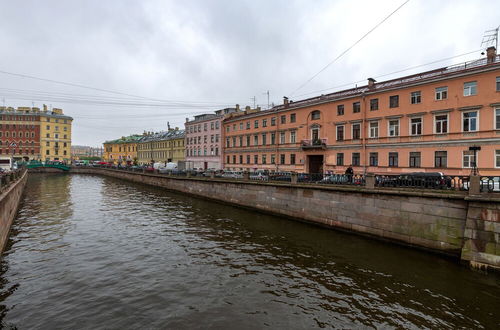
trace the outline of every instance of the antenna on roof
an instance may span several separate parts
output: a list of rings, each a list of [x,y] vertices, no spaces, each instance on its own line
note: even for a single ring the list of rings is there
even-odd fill
[[[498,38],[500,26],[499,25],[496,29],[488,30],[484,33],[481,44],[481,47],[495,46],[496,49],[498,49]]]

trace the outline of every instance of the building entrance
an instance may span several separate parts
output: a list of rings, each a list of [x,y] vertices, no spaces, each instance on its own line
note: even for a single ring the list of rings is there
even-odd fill
[[[324,156],[322,155],[312,155],[308,156],[308,172],[311,173],[323,173],[323,162]]]

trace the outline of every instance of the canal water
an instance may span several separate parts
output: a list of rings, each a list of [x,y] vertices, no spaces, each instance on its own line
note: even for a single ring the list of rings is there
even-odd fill
[[[13,227],[9,244],[1,262],[0,284],[1,288],[0,305],[1,321],[4,328],[31,329],[244,329],[377,328],[430,328],[443,329],[500,327],[500,277],[473,272],[450,260],[430,254],[288,220],[114,179],[95,176],[54,174],[50,175],[32,175],[29,179],[23,204]]]

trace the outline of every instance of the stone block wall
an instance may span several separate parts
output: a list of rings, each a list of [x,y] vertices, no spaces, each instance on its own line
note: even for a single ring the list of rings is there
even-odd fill
[[[8,236],[10,231],[11,225],[17,213],[26,182],[27,178],[27,171],[23,171],[21,175],[17,180],[12,182],[7,186],[2,188],[0,195],[0,252],[3,252],[8,239]]]

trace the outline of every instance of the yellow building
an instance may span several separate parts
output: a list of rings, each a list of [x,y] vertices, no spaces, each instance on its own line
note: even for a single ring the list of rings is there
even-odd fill
[[[63,114],[63,110],[58,108],[54,108],[50,112],[44,104],[44,110],[40,112],[40,151],[42,160],[57,160],[70,162],[71,156],[71,144],[72,124],[73,118]]]
[[[138,162],[141,164],[147,164],[159,162],[165,163],[170,162],[179,163],[177,162],[185,160],[185,134],[184,130],[180,130],[177,128],[155,133],[144,133],[138,145]]]
[[[103,155],[104,161],[116,164],[127,164],[132,165],[137,159],[137,145],[139,141],[142,137],[142,135],[131,135],[126,137],[122,137],[119,139],[104,142],[104,151]]]

